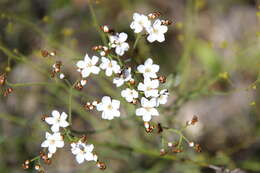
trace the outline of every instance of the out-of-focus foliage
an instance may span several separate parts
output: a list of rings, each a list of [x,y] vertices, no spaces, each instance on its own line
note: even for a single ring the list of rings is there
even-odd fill
[[[183,153],[160,157],[160,137],[144,133],[142,123],[135,121],[134,108],[123,103],[124,112],[121,119],[116,119],[111,122],[101,121],[98,114],[85,111],[79,103],[83,103],[92,98],[99,98],[105,94],[110,95],[119,99],[118,91],[106,78],[94,77],[88,83],[81,100],[78,98],[73,101],[73,128],[82,131],[112,127],[89,136],[89,140],[95,143],[100,157],[106,162],[108,167],[105,172],[165,173],[176,172],[215,172],[206,166],[210,164],[222,166],[231,169],[240,168],[249,172],[260,172],[260,94],[259,90],[260,48],[260,5],[258,0],[160,0],[97,0],[92,2],[99,25],[107,24],[116,30],[127,32],[130,38],[130,46],[134,41],[134,34],[129,27],[134,11],[147,14],[158,10],[167,18],[173,21],[166,36],[166,42],[150,44],[143,38],[138,44],[136,56],[130,57],[140,63],[149,57],[153,58],[155,62],[161,66],[161,73],[168,76],[166,85],[170,88],[171,97],[169,103],[161,111],[164,123],[172,124],[177,127],[182,125],[194,115],[199,116],[199,124],[184,131],[189,138],[202,146],[202,153],[196,153],[191,149],[187,148]],[[58,58],[63,61],[65,74],[70,80],[79,77],[73,62],[84,57],[86,52],[92,55],[91,46],[102,44],[101,38],[93,20],[89,7],[90,0],[0,0],[0,72],[8,73],[8,81],[13,84],[14,92],[7,97],[1,97],[0,104],[0,173],[21,172],[21,163],[26,159],[31,158],[40,151],[40,144],[44,137],[44,132],[48,128],[40,120],[42,114],[49,114],[52,109],[67,110],[68,93],[61,86],[52,84],[49,73],[54,60],[48,60],[41,57],[40,53],[41,49],[56,50]],[[100,172],[92,163],[78,165],[69,151],[69,146],[59,152],[55,158],[52,165],[48,167],[48,172]],[[51,85],[20,87],[18,83],[45,82]],[[169,140],[175,139],[173,135]]]

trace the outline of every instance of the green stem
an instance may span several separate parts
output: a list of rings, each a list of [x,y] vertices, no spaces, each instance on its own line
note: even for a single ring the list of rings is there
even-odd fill
[[[133,46],[133,52],[136,47],[142,35],[141,34],[137,34],[137,36]]]
[[[19,83],[13,84],[6,81],[8,83],[6,84],[12,87],[22,87],[35,86],[39,86],[44,85],[42,86],[47,85],[52,85],[52,83],[41,82],[37,82],[23,83]]]
[[[73,87],[71,87],[69,91],[69,101],[68,105],[69,117],[69,123],[72,124],[72,93]]]
[[[106,40],[106,38],[104,34],[100,29],[99,26],[100,28],[100,26],[97,19],[94,9],[90,1],[89,3],[89,7],[91,14],[92,19],[94,24],[100,35],[102,40],[103,44],[107,45]]]

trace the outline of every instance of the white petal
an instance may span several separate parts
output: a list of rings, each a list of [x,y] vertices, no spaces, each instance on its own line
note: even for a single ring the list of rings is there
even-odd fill
[[[151,43],[155,41],[156,39],[154,35],[153,34],[149,34],[149,37],[148,35],[147,40]]]
[[[80,164],[84,162],[84,155],[80,154],[79,154],[77,155],[76,156],[76,161]]]
[[[102,103],[108,104],[111,103],[111,98],[108,96],[104,96],[102,99]]]
[[[64,147],[64,141],[56,141],[55,146],[56,144],[56,147],[60,148]]]
[[[120,117],[120,111],[116,110],[114,111],[113,112],[113,116],[116,117]]]
[[[145,66],[143,65],[139,65],[137,68],[138,72],[143,73],[145,72]]]
[[[51,125],[55,123],[57,121],[52,117],[49,117],[45,118],[45,121],[49,124]]]
[[[100,57],[94,56],[93,56],[91,61],[92,65],[94,65],[98,62],[99,58]]]
[[[102,103],[98,103],[100,104],[96,104],[98,105],[96,106],[98,111],[103,111],[104,108]]]
[[[105,73],[107,77],[108,76],[111,76],[113,72],[111,68],[107,68]]]
[[[41,145],[41,147],[45,148],[49,146],[49,143],[46,139]]]
[[[141,118],[143,118],[143,121],[148,122],[151,120],[151,116],[149,115],[145,115]]]
[[[151,115],[155,116],[159,116],[159,111],[158,113],[157,109],[154,108],[150,110]]]
[[[139,83],[138,86],[138,90],[143,91],[147,90],[146,89],[146,85],[142,84],[144,83]]]
[[[57,110],[53,110],[52,112],[52,116],[55,118],[59,118],[60,116],[60,114]]]
[[[64,121],[60,121],[59,125],[62,127],[64,127],[64,128],[69,126],[69,123],[67,121],[63,120]]]
[[[78,61],[76,65],[77,65],[78,68],[85,68],[86,67],[86,63],[83,61]]]
[[[65,112],[62,112],[60,119],[62,120],[66,120],[68,116]]]
[[[165,37],[164,34],[158,34],[157,36],[157,40],[158,42],[162,42],[165,41]]]
[[[155,73],[158,72],[160,67],[158,66],[160,65],[154,64],[152,66],[153,73],[154,71]]]
[[[92,66],[91,68],[91,72],[95,74],[98,74],[100,72],[100,68],[96,66]]]
[[[90,69],[88,68],[84,68],[81,73],[83,78],[88,77],[90,74]]]
[[[153,64],[153,60],[150,58],[148,58],[145,62],[144,64],[145,66],[152,65]]]
[[[119,109],[120,105],[120,101],[116,100],[113,99],[112,101],[112,105],[114,109]]]
[[[59,124],[55,123],[57,124],[53,124],[51,128],[52,131],[54,132],[58,132],[59,130]]]
[[[168,29],[168,27],[164,25],[161,25],[160,28],[160,33],[166,33]]]
[[[52,145],[49,145],[48,149],[50,153],[55,153],[57,149],[56,150],[56,146]]]
[[[119,34],[119,41],[121,42],[125,42],[127,39],[128,35],[125,33],[123,32]]]
[[[135,12],[133,15],[133,20],[138,20],[140,18],[140,14]]]
[[[94,159],[94,155],[92,153],[88,152],[84,154],[84,156],[85,160],[90,161],[92,161]]]
[[[138,116],[142,116],[146,114],[146,110],[143,108],[140,108],[136,109],[136,115]]]
[[[94,145],[92,144],[90,144],[86,146],[86,151],[91,152],[93,151],[94,147]]]

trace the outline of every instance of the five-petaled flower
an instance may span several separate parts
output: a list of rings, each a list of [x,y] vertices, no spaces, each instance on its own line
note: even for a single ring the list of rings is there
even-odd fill
[[[166,104],[168,100],[169,94],[168,90],[166,89],[162,89],[164,90],[161,90],[158,97],[157,98],[157,106],[159,106],[161,104]]]
[[[128,36],[126,33],[122,32],[120,33],[115,34],[117,35],[113,35],[109,36],[110,46],[115,49],[116,54],[120,56],[124,55],[125,51],[127,51],[129,49],[129,45],[126,41]]]
[[[98,111],[102,111],[102,118],[104,119],[111,120],[115,117],[120,117],[120,113],[119,109],[120,105],[120,101],[113,99],[112,99],[108,96],[104,96],[99,104],[97,104],[97,107],[96,105]]]
[[[139,91],[143,91],[145,96],[145,97],[149,98],[147,97],[156,97],[160,96],[158,94],[158,89],[157,89],[159,86],[159,80],[157,79],[152,80],[149,78],[144,78],[144,83],[139,83],[138,85],[138,89]]]
[[[76,161],[80,164],[84,162],[85,160],[88,161],[97,161],[97,155],[94,155],[93,152],[94,146],[93,144],[87,145],[86,144],[81,142],[82,141],[78,141],[76,144],[75,142],[71,143],[71,151],[75,156],[76,154]]]
[[[149,35],[148,34],[147,40],[152,43],[152,42],[156,41],[161,42],[165,41],[165,36],[163,35],[167,32],[168,28],[166,25],[162,25],[162,24],[161,20],[157,19],[153,24],[151,27],[147,28],[147,31]]]
[[[135,33],[139,33],[143,31],[143,29],[149,28],[151,26],[151,22],[146,15],[141,14],[137,13],[134,13],[133,16],[133,20],[135,20],[131,23],[130,28],[134,30]]]
[[[100,64],[100,68],[104,70],[105,70],[105,74],[108,76],[110,76],[114,73],[112,72],[116,73],[119,73],[120,71],[120,67],[117,62],[118,61],[112,60],[107,59],[109,58],[102,57],[101,59],[102,63]]]
[[[138,92],[136,90],[127,88],[124,90],[122,90],[121,95],[121,96],[125,98],[127,102],[133,102],[134,99],[138,98]]]
[[[41,145],[41,147],[46,148],[48,148],[49,153],[54,154],[56,152],[57,148],[63,148],[64,145],[63,136],[62,137],[60,133],[49,134],[51,133],[46,132],[46,136],[45,134],[46,139]]]
[[[129,68],[125,69],[122,70],[121,73],[120,77],[117,77],[113,79],[113,83],[116,84],[117,87],[119,87],[123,85],[125,81],[126,82],[132,80],[131,70],[130,66]]]
[[[64,128],[69,126],[69,124],[66,120],[68,115],[64,112],[63,112],[60,114],[57,110],[53,110],[52,113],[52,117],[46,117],[45,120],[49,125],[53,125],[51,126],[51,130],[54,132],[58,132],[60,127],[63,127]]]
[[[148,122],[151,120],[152,116],[159,116],[159,114],[157,110],[158,109],[155,109],[157,103],[156,102],[156,98],[153,98],[149,100],[144,97],[142,97],[141,100],[141,106],[143,107],[136,109],[136,115],[138,116],[142,116],[143,120],[143,121]]]
[[[155,64],[153,64],[153,60],[150,58],[149,58],[145,61],[144,65],[139,65],[137,68],[138,72],[142,73],[145,78],[147,77],[150,78],[155,78],[157,77],[156,73],[158,72],[160,68],[159,65]]]
[[[100,72],[100,68],[97,66],[96,65],[99,59],[99,57],[95,56],[93,56],[91,60],[91,58],[89,58],[88,54],[86,54],[84,60],[81,60],[77,62],[77,67],[79,68],[79,72],[80,71],[83,78],[88,77],[91,73],[96,74],[98,74]]]

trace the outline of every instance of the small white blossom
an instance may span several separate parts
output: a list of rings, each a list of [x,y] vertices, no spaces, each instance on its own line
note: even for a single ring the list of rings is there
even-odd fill
[[[80,164],[84,162],[85,160],[88,161],[95,161],[97,160],[97,156],[92,153],[94,148],[94,145],[93,144],[87,145],[86,144],[81,142],[80,140],[79,142],[75,143],[71,143],[71,148],[72,146],[71,150],[74,155],[76,155],[76,161]]]
[[[66,120],[67,118],[67,114],[64,112],[63,112],[60,114],[57,110],[53,110],[52,113],[52,117],[46,117],[45,120],[49,125],[53,125],[51,126],[51,130],[54,132],[58,132],[60,127],[64,127],[64,128],[68,126],[69,126],[69,124]]]
[[[59,76],[60,79],[64,79],[65,77],[65,76],[62,72]]]
[[[142,97],[141,102],[141,106],[143,107],[136,109],[136,115],[138,116],[142,116],[143,120],[143,121],[147,122],[151,120],[152,116],[159,116],[159,114],[157,110],[158,109],[155,109],[156,104],[156,100],[157,99],[153,98],[149,100],[144,97]]]
[[[119,87],[123,85],[124,83],[125,82],[130,81],[132,78],[131,72],[131,68],[129,66],[129,68],[122,70],[121,73],[120,77],[117,77],[113,79],[113,83],[116,84],[117,87]]]
[[[164,89],[160,91],[159,96],[157,99],[157,106],[159,106],[161,104],[166,104],[168,100],[169,93],[167,89]]]
[[[159,96],[158,91],[158,89],[157,89],[159,86],[159,81],[158,79],[152,80],[149,78],[144,78],[144,83],[139,83],[138,86],[138,90],[143,91],[146,98],[147,97],[157,97]]]
[[[125,52],[126,51],[129,49],[129,45],[126,41],[128,36],[126,33],[122,32],[123,33],[118,33],[115,35],[109,36],[110,44],[111,47],[116,49],[115,50],[115,51],[117,55],[122,56]]]
[[[98,111],[102,111],[102,118],[105,119],[111,120],[115,117],[120,117],[119,106],[120,108],[120,101],[113,99],[112,99],[108,96],[104,96],[99,104],[97,104],[97,107],[96,105]]]
[[[151,27],[147,28],[147,31],[149,35],[148,34],[147,40],[152,43],[152,42],[156,41],[161,42],[165,41],[165,36],[163,35],[167,32],[168,28],[167,26],[163,25],[162,24],[161,20],[157,19]]]
[[[65,145],[64,144],[63,138],[60,133],[57,133],[51,134],[47,132],[46,133],[46,139],[41,145],[41,147],[46,148],[48,148],[48,150],[50,154],[54,154],[56,152],[57,148],[61,148]]]
[[[146,15],[141,14],[137,13],[134,13],[133,16],[133,20],[135,20],[131,23],[130,28],[134,30],[135,33],[139,33],[143,31],[142,30],[151,26],[151,22]]]
[[[124,90],[122,90],[121,95],[121,96],[125,98],[127,102],[131,102],[135,99],[138,98],[138,92],[136,90],[127,88]]]
[[[98,74],[100,72],[100,68],[97,66],[96,65],[99,59],[99,57],[95,56],[93,56],[91,60],[91,58],[89,58],[88,54],[86,54],[84,60],[78,61],[77,64],[78,69],[79,67],[78,71],[80,71],[83,78],[88,77],[91,73],[96,74]]]
[[[145,61],[144,65],[139,65],[137,68],[138,72],[142,73],[144,77],[152,78],[156,78],[157,77],[156,73],[158,72],[160,67],[158,66],[160,65],[154,64],[153,65],[153,60],[150,58],[149,58]]]
[[[100,68],[104,70],[105,70],[105,74],[108,76],[111,76],[113,72],[115,73],[119,73],[120,71],[120,67],[117,62],[118,61],[112,60],[107,59],[109,58],[102,57],[101,59],[102,63],[100,64]]]

